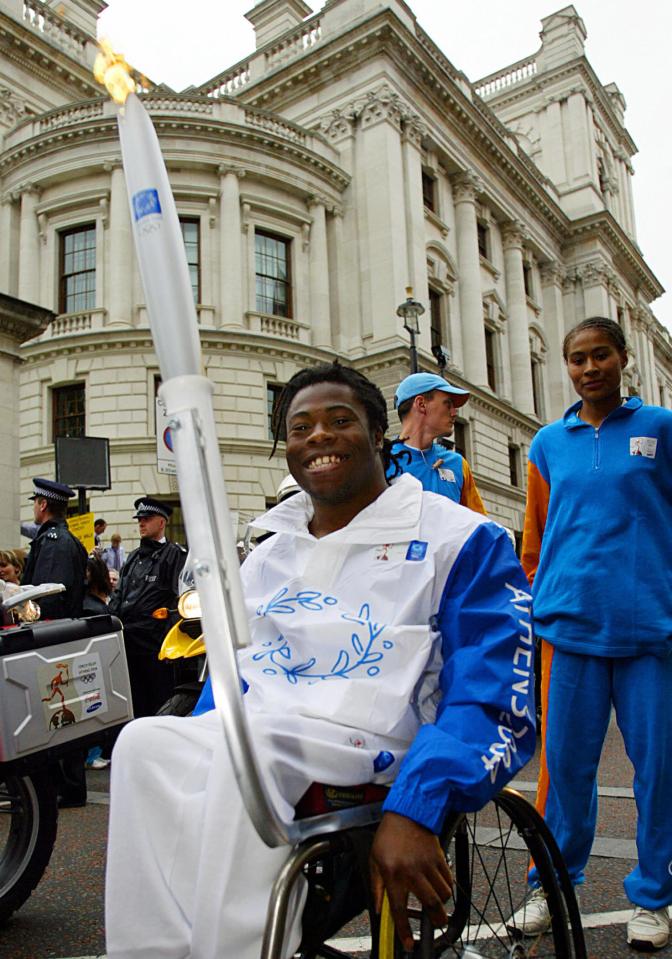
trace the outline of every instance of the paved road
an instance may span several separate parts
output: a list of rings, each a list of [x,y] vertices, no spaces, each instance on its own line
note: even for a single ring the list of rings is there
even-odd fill
[[[0,956],[4,959],[66,959],[103,956],[104,948],[103,903],[103,881],[109,776],[107,770],[88,773],[91,801],[86,808],[61,811],[57,843],[48,872],[29,901],[0,933]],[[624,923],[629,913],[629,905],[622,890],[622,880],[632,867],[634,854],[635,813],[631,790],[632,772],[616,728],[611,726],[600,772],[600,809],[597,836],[581,900],[590,959],[615,959],[637,955],[625,944]],[[350,948],[361,950],[362,958],[368,954],[363,925],[355,923],[346,931]],[[533,799],[537,764],[530,763],[515,785]],[[661,959],[672,959],[671,944],[656,953]]]

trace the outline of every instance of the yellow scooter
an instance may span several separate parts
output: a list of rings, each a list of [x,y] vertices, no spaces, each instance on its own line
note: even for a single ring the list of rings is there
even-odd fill
[[[188,716],[192,713],[208,675],[206,650],[202,635],[200,599],[196,590],[191,587],[180,595],[176,612],[177,618],[165,637],[158,655],[159,659],[174,661],[180,673],[186,673],[190,678],[176,686],[172,695],[158,711],[158,715]],[[153,617],[159,619],[168,619],[176,613],[164,607],[154,610]],[[188,661],[188,668],[184,668],[186,664],[180,661]]]

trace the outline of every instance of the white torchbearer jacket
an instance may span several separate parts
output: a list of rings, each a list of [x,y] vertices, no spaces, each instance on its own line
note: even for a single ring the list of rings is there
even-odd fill
[[[316,540],[307,529],[313,513],[310,497],[300,493],[269,511],[252,524],[277,534],[258,545],[241,569],[253,643],[238,654],[248,710],[325,719],[349,730],[351,742],[379,736],[390,742],[373,760],[370,779],[397,777],[384,807],[438,831],[447,811],[480,809],[530,758],[535,748],[533,650],[527,582],[504,529],[486,518],[434,493],[424,492],[415,477],[403,475],[342,529]],[[213,706],[209,686],[197,712]]]

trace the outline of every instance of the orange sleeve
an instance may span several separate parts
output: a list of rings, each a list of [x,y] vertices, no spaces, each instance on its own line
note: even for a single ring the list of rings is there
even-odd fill
[[[463,458],[462,462],[463,476],[463,483],[460,498],[460,504],[483,515],[488,515],[478,490],[468,462]]]
[[[528,483],[522,545],[521,563],[531,585],[534,579],[538,566],[542,540],[546,522],[550,493],[550,487],[539,471],[537,467],[532,461],[528,461]]]

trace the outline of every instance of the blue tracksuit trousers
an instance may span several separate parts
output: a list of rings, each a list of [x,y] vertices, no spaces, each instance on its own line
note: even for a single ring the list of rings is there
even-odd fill
[[[597,813],[597,770],[612,706],[634,771],[633,785],[638,817],[636,838],[639,862],[623,882],[626,894],[631,903],[654,910],[672,904],[672,821],[669,814],[672,803],[672,655],[664,658],[648,655],[629,658],[611,658],[569,654],[542,642],[542,691],[544,722],[537,806],[552,830],[563,854],[573,883],[582,883],[594,836]],[[534,883],[534,869],[529,878]]]

